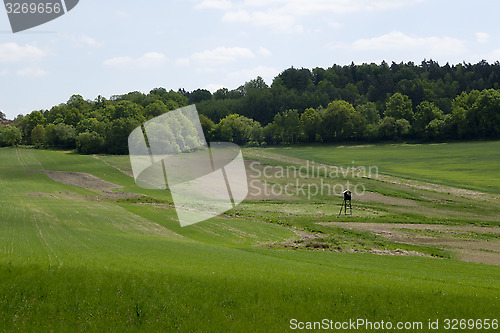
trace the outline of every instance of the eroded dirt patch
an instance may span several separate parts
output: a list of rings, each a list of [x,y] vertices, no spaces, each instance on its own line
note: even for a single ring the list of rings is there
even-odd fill
[[[500,233],[500,227],[489,228],[485,227],[418,224],[365,223],[352,223],[331,222],[327,223],[320,223],[321,225],[338,227],[356,230],[370,231],[391,241],[406,244],[427,246],[431,245],[454,252],[461,260],[471,262],[481,263],[500,266],[500,240],[498,236]]]
[[[298,230],[293,228],[288,228],[291,230],[300,238],[293,238],[289,239],[284,242],[276,242],[260,244],[257,246],[264,246],[272,248],[280,248],[310,250],[335,252],[354,253],[368,253],[380,255],[399,256],[423,256],[430,257],[429,255],[415,251],[411,251],[400,249],[391,250],[374,248],[370,249],[364,249],[362,250],[350,248],[346,249],[340,248],[336,248],[329,243],[323,240],[325,235]]]
[[[121,192],[117,192],[113,190],[123,188],[123,186],[106,181],[88,173],[76,172],[50,171],[40,170],[42,171],[29,171],[34,172],[43,173],[53,180],[66,185],[76,186],[95,191],[103,196],[102,197],[96,196],[87,196],[68,191],[58,192],[58,195],[53,195],[41,193],[29,193],[28,196],[63,198],[61,197],[78,199],[95,200],[100,201],[102,198],[115,200],[120,199],[134,198],[141,195],[135,193]]]
[[[378,193],[372,192],[364,192],[363,194],[356,197],[356,200],[363,202],[374,202],[387,204],[392,205],[408,207],[417,207],[418,203],[415,201],[407,199],[386,196]]]
[[[123,188],[123,186],[118,185],[108,182],[88,173],[76,172],[50,171],[41,170],[43,171],[37,171],[35,172],[43,173],[53,180],[67,185],[83,187],[83,188],[95,190],[109,190],[119,188]]]

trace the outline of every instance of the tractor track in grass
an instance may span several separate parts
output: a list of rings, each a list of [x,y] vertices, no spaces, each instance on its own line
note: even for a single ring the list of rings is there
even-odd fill
[[[489,202],[500,201],[500,196],[491,193],[487,193],[473,190],[442,185],[426,182],[407,179],[386,175],[379,175],[378,180],[400,186],[404,188],[414,188],[420,190],[424,190],[432,192],[442,193],[449,194],[459,197],[466,198],[474,200],[479,200]]]
[[[108,162],[103,159],[99,158],[99,156],[97,155],[89,155],[93,158],[100,161],[109,166],[121,172],[130,177],[134,178],[133,172],[124,170],[121,169],[116,166],[115,166]]]

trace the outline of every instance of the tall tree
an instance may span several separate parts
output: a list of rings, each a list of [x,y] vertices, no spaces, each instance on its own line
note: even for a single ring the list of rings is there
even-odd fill
[[[169,110],[161,100],[156,100],[156,101],[150,104],[144,108],[143,112],[144,116],[146,119],[150,119],[161,115],[169,111]]]
[[[318,111],[312,108],[308,108],[300,117],[300,127],[302,131],[302,136],[304,141],[309,143],[322,141],[321,140],[320,128],[321,122],[321,117]]]
[[[413,126],[413,130],[417,136],[421,136],[424,132],[427,125],[434,120],[443,118],[443,113],[433,102],[424,101],[418,105],[416,109],[415,118]],[[436,122],[433,126],[434,129]]]
[[[328,105],[323,116],[322,124],[323,138],[327,141],[341,141],[351,139],[357,139],[363,136],[366,124],[366,119],[349,103],[345,101],[334,101]]]
[[[212,132],[215,138],[224,141],[233,142],[242,145],[251,142],[255,142],[260,143],[261,131],[261,125],[257,122],[249,118],[235,114],[232,114],[221,120],[214,128]]]
[[[25,117],[24,118],[20,125],[21,128],[23,132],[23,136],[25,139],[27,143],[31,143],[31,134],[34,128],[38,125],[43,125],[46,123],[46,119],[41,111],[33,111]]]
[[[141,125],[141,122],[140,122],[134,118],[119,118],[110,122],[107,129],[106,136],[106,143],[107,151],[112,154],[128,154],[128,138],[131,132],[137,127]]]
[[[369,124],[375,124],[379,122],[380,120],[380,115],[378,110],[376,104],[372,102],[370,102],[360,105],[356,108],[366,119]]]
[[[296,143],[298,140],[300,132],[300,120],[299,115],[297,110],[293,109],[280,113],[275,116],[273,124],[274,126],[274,132],[273,134],[275,138],[274,141],[279,142],[286,144]]]
[[[386,109],[384,115],[387,117],[392,117],[396,119],[405,119],[411,123],[414,117],[414,113],[412,107],[412,102],[409,97],[400,93],[394,93],[388,100],[386,104]]]
[[[0,129],[0,146],[14,146],[20,143],[21,143],[22,135],[21,131],[16,127],[9,125],[4,128]]]
[[[104,149],[104,138],[96,132],[85,132],[79,134],[76,138],[76,147],[78,152],[82,154],[90,154],[101,153],[105,152]]]
[[[483,90],[473,105],[468,114],[469,123],[477,137],[484,138],[495,138],[500,137],[500,91],[492,89],[487,90]]]
[[[45,140],[45,129],[43,125],[38,124],[33,129],[31,133],[31,141],[33,145],[38,148],[42,146]]]
[[[190,93],[188,98],[189,100],[189,104],[195,104],[206,100],[210,100],[212,99],[212,95],[211,92],[205,89],[198,89]]]

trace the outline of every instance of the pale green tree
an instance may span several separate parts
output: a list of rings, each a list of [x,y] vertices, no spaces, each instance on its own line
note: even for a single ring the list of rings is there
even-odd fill
[[[320,141],[320,133],[321,117],[319,113],[316,109],[312,108],[307,108],[305,112],[301,114],[300,119],[300,125],[303,141],[308,142],[313,142]]]
[[[349,102],[339,100],[341,101],[335,101],[330,103],[325,111],[322,121],[322,127],[323,137],[325,141],[339,141],[351,139],[357,139],[363,136],[366,125],[366,120]]]
[[[409,123],[413,122],[414,117],[414,113],[412,107],[412,102],[409,97],[400,93],[394,93],[388,100],[386,104],[385,117],[392,117],[396,119],[406,119]]]
[[[34,146],[38,148],[39,148],[44,145],[43,144],[45,140],[45,127],[39,124],[32,130],[31,135],[31,141]]]

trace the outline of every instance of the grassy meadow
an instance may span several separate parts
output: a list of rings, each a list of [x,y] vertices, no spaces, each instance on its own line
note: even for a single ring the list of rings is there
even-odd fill
[[[82,156],[70,152],[7,148],[0,151],[0,331],[191,331],[280,332],[290,330],[290,321],[353,320],[423,322],[425,328],[429,319],[498,319],[500,307],[500,266],[461,261],[461,249],[444,244],[401,243],[367,231],[339,227],[337,223],[393,223],[484,228],[484,232],[468,234],[471,239],[480,238],[487,244],[497,241],[496,229],[500,224],[499,178],[494,166],[498,166],[500,142],[426,146],[325,147],[249,148],[244,150],[245,159],[259,163],[257,168],[276,167],[291,163],[285,159],[291,157],[298,166],[306,159],[333,165],[378,165],[382,173],[424,181],[485,191],[492,196],[479,200],[454,194],[404,186],[374,179],[347,179],[354,184],[362,183],[373,195],[372,199],[356,203],[354,215],[338,217],[340,199],[327,195],[317,195],[310,200],[302,196],[250,199],[222,216],[185,228],[180,228],[169,192],[140,189],[128,174],[130,167],[127,156]],[[119,186],[113,190],[69,185],[51,179],[46,171],[83,172]],[[267,184],[286,185],[292,179],[276,177],[259,180]],[[473,253],[495,255],[486,246]],[[334,183],[340,180],[325,177],[324,181]],[[313,183],[321,180],[313,178],[304,181]],[[419,255],[393,255],[401,252]],[[428,163],[436,167],[427,172]]]
[[[279,154],[300,158],[320,163],[346,166],[377,166],[381,173],[440,184],[500,194],[500,174],[498,170],[500,163],[500,141],[486,142],[419,144],[340,145],[296,146],[292,148],[271,148],[270,150]]]

